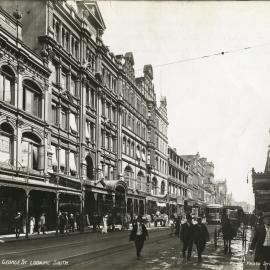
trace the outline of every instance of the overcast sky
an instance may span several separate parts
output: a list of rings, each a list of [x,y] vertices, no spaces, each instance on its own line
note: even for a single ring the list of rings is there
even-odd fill
[[[264,2],[141,2],[111,1],[98,3],[107,28],[104,34],[104,41],[115,54],[123,54],[128,51],[134,52],[136,75],[142,75],[143,64],[152,64],[154,68],[154,80],[157,96],[163,95],[167,96],[169,125],[168,134],[170,146],[177,148],[179,154],[195,154],[199,152],[201,156],[205,157],[215,165],[215,175],[217,179],[227,178],[229,188],[235,199],[253,202],[254,198],[250,181],[246,185],[246,179],[252,167],[257,171],[263,171],[265,166],[267,149],[269,143],[270,111],[270,3]],[[160,67],[155,66],[179,60],[244,48],[254,46],[254,48],[238,51],[233,53]]]

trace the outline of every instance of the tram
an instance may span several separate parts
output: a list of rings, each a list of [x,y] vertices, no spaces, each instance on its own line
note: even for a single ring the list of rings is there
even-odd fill
[[[208,204],[206,207],[205,211],[206,215],[206,222],[210,225],[214,225],[221,224],[222,211],[223,207],[222,205],[218,204]]]

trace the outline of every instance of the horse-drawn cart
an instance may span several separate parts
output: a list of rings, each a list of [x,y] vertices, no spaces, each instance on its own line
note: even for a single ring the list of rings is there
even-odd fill
[[[221,225],[217,226],[216,227],[214,233],[214,244],[216,249],[217,247],[219,238],[220,239],[222,239],[224,243],[224,253],[226,254],[227,252],[231,253],[231,241],[234,240],[240,240],[242,243],[242,247],[245,251],[246,249],[246,244],[247,240],[246,233],[247,229],[243,222],[244,220],[244,212],[241,206],[223,206],[222,212],[222,216]]]

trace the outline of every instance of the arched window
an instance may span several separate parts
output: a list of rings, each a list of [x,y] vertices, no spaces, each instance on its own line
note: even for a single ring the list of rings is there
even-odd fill
[[[14,155],[13,143],[13,139],[14,131],[12,127],[7,123],[3,123],[0,127],[0,164],[2,163],[7,164],[14,165],[14,160],[13,153]]]
[[[127,125],[130,129],[131,127],[131,115],[129,113],[128,117],[128,121]]]
[[[0,74],[0,101],[4,101],[6,102],[14,105],[15,95],[15,75],[11,68],[7,66],[2,66]]]
[[[24,80],[23,83],[23,109],[27,112],[31,114],[40,118],[41,118],[42,114],[42,94],[38,86],[33,82],[29,80]]]
[[[44,168],[44,157],[45,159],[44,150],[44,146],[41,145],[41,142],[39,138],[34,134],[30,132],[25,132],[27,133],[23,133],[21,145],[21,166],[29,169],[36,170],[43,170]]]
[[[135,131],[135,118],[133,118],[132,121],[132,131],[136,132]]]
[[[163,196],[165,193],[165,183],[163,180],[161,183],[161,188],[160,192]]]
[[[157,187],[158,189],[157,183],[157,179],[154,177],[152,180],[152,184],[151,182],[152,186],[152,195],[157,195]]]
[[[128,138],[127,143],[127,149],[126,154],[129,155],[130,155],[130,141]]]
[[[136,149],[136,157],[139,161],[141,158],[140,146],[138,145]]]
[[[143,147],[141,155],[143,163],[144,162],[146,161],[146,153],[144,148]]]
[[[136,188],[138,190],[143,190],[144,180],[144,175],[142,171],[139,171],[137,175]]]
[[[123,140],[123,144],[122,151],[124,153],[126,153],[126,139],[124,136]]]
[[[124,178],[125,182],[129,185],[127,186],[133,189],[134,189],[134,174],[132,168],[129,166],[127,166],[124,171]]]
[[[134,155],[135,147],[134,142],[131,143],[130,153],[131,157],[135,158],[134,157]]]

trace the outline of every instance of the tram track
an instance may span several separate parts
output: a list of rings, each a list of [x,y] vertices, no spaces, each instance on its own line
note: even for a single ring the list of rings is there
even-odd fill
[[[33,269],[34,266],[35,268],[36,269],[48,269],[48,266],[54,266],[52,265],[56,262],[62,263],[60,262],[68,262],[68,265],[58,265],[57,268],[60,269],[78,269],[93,262],[97,259],[99,259],[103,257],[112,255],[116,254],[129,250],[134,249],[134,243],[132,242],[128,242],[128,243],[115,246],[99,250],[88,252],[79,253],[74,255],[68,256],[66,256],[59,258],[58,257],[56,261],[50,261],[50,264],[36,266],[32,265],[32,266],[28,265],[15,268],[13,268],[17,270],[20,269]],[[155,238],[147,240],[147,245],[152,244],[156,244],[170,240],[167,234],[162,236],[154,237]]]

